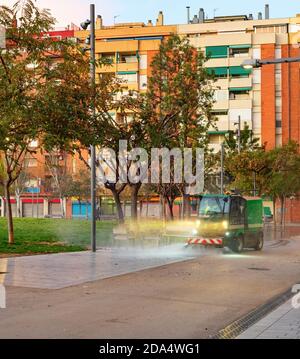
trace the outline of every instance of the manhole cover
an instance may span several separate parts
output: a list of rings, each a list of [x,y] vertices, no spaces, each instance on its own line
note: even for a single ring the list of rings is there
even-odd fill
[[[248,268],[249,270],[262,271],[269,271],[271,270],[267,268],[263,268],[251,267],[253,268]]]

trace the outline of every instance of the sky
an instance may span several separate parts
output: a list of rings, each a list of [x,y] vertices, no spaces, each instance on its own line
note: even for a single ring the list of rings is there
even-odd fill
[[[265,3],[270,3],[270,13],[272,18],[285,17],[291,17],[300,12],[300,0],[289,0],[285,1],[279,0],[251,0],[247,1],[227,0],[211,0],[209,1],[199,0],[104,0],[37,0],[39,7],[51,9],[52,14],[58,21],[57,27],[64,27],[72,22],[78,25],[84,20],[89,17],[89,3],[95,3],[96,7],[96,13],[103,16],[104,25],[110,25],[116,22],[146,22],[150,19],[155,20],[159,11],[162,10],[165,15],[165,24],[182,24],[187,22],[186,6],[191,6],[191,17],[198,12],[200,7],[203,7],[209,17],[213,17],[214,13],[218,16],[227,15],[254,14],[256,19],[259,11],[264,12],[264,7]],[[0,0],[0,4],[10,5],[16,2],[16,0]]]

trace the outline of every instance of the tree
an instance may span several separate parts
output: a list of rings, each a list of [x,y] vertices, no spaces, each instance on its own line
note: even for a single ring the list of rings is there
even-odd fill
[[[130,182],[130,175],[135,165],[135,160],[130,158],[130,151],[138,147],[146,148],[146,136],[144,123],[141,119],[137,110],[137,97],[135,93],[123,94],[118,80],[112,77],[104,76],[100,80],[96,88],[96,106],[97,110],[96,125],[96,138],[96,144],[113,151],[116,156],[112,156],[110,152],[102,155],[97,167],[102,171],[104,182],[104,186],[112,192],[116,205],[119,222],[124,222],[124,215],[120,197],[128,185],[128,180],[132,189],[131,194],[131,214],[133,219],[137,217],[137,194],[142,184]],[[120,141],[126,141],[126,150],[119,149]],[[119,152],[127,163],[123,164]]]
[[[242,151],[240,154],[236,153],[231,153],[226,157],[225,164],[225,168],[232,180],[230,186],[237,189],[243,193],[250,195],[262,195],[266,194],[267,186],[271,176],[271,165],[268,153],[261,149],[257,149],[252,151]],[[254,193],[254,179],[256,184],[256,193]]]
[[[42,145],[49,150],[61,148],[73,151],[78,145],[78,139],[84,139],[89,130],[90,124],[90,110],[89,106],[91,91],[88,80],[89,63],[81,52],[79,46],[68,40],[56,40],[42,35],[52,28],[55,22],[47,10],[39,10],[31,0],[16,1],[12,8],[1,6],[0,11],[0,24],[6,28],[7,48],[0,50],[0,154],[3,166],[2,186],[4,187],[7,207],[8,230],[9,244],[14,242],[13,223],[10,196],[11,187],[15,183],[23,169],[25,157],[32,152],[30,145],[33,139],[39,139]]]
[[[259,139],[253,136],[253,134],[252,130],[250,130],[249,126],[245,121],[244,125],[244,129],[242,131],[241,129],[240,141],[241,147],[241,151],[252,151],[260,148],[259,143]],[[229,131],[229,132],[225,137],[225,148],[226,152],[231,153],[237,152],[238,146],[238,140],[237,135],[234,131]]]
[[[194,152],[199,146],[206,150],[208,145],[208,129],[213,126],[215,121],[211,114],[214,91],[212,86],[213,78],[204,67],[206,59],[202,52],[193,47],[187,39],[175,35],[162,42],[159,51],[154,57],[151,66],[152,72],[148,81],[149,85],[145,99],[145,106],[140,116],[145,120],[148,136],[149,147],[174,149],[178,148],[183,152],[184,148],[191,148]],[[183,197],[185,213],[189,212],[190,205],[187,190],[187,183],[177,184],[177,188]],[[161,190],[165,195],[173,191],[168,183],[166,190]],[[166,197],[168,202],[173,199],[175,195]]]
[[[256,190],[256,194],[269,196],[273,199],[274,207],[274,218],[276,222],[275,209],[276,202],[280,200],[281,212],[280,223],[283,224],[285,219],[284,214],[284,210],[286,198],[296,195],[300,190],[300,184],[298,179],[300,174],[300,164],[299,145],[294,142],[290,143],[267,152],[262,149],[257,149],[253,151],[244,151],[239,154],[232,154],[227,157],[226,164],[226,168],[233,178],[232,186],[238,189],[243,193],[249,194],[253,194],[253,174],[255,174]]]
[[[7,48],[0,50],[0,139],[0,150],[4,173],[2,184],[4,188],[7,208],[8,230],[9,244],[14,243],[14,237],[11,202],[10,197],[10,190],[22,171],[23,163],[26,154],[30,152],[30,142],[38,135],[38,123],[37,118],[33,110],[34,106],[36,87],[37,82],[41,80],[43,71],[39,67],[45,59],[45,51],[49,45],[49,40],[43,40],[40,36],[41,32],[49,31],[54,21],[47,11],[39,11],[31,1],[22,2],[18,1],[11,8],[0,6],[0,24],[6,28]],[[19,11],[21,11],[21,17],[17,20]]]
[[[266,188],[265,192],[274,198],[274,203],[279,199],[281,210],[280,223],[282,226],[285,222],[285,215],[284,211],[286,199],[289,197],[295,196],[300,190],[300,183],[299,179],[300,173],[300,163],[299,144],[292,141],[287,144],[279,148],[274,149],[269,152],[270,168],[270,176],[269,180],[266,184]]]

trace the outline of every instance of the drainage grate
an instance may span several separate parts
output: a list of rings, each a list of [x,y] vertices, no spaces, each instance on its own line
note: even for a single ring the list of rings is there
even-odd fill
[[[256,323],[278,307],[283,304],[290,299],[294,295],[290,289],[284,293],[279,295],[272,299],[268,302],[254,310],[242,318],[237,320],[225,328],[221,330],[215,335],[209,338],[214,339],[234,339],[250,327]]]

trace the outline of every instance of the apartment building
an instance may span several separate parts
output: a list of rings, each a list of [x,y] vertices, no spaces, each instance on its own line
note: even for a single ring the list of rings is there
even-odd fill
[[[164,25],[164,14],[160,12],[154,25],[150,19],[147,24],[143,23],[122,23],[111,26],[104,26],[102,17],[98,16],[96,22],[96,57],[110,59],[113,65],[102,67],[97,69],[97,76],[107,73],[115,73],[117,77],[122,80],[124,93],[131,90],[140,91],[145,91],[147,88],[147,80],[151,70],[150,64],[163,39],[177,32],[177,26]],[[75,31],[75,36],[82,42],[89,36],[89,31]]]
[[[265,20],[259,13],[257,21],[253,19],[253,15],[220,17],[205,21],[204,9],[200,9],[199,16],[193,19],[194,24],[178,25],[178,33],[188,37],[193,45],[205,52],[210,58],[206,65],[211,72],[215,73],[217,79],[214,112],[218,119],[218,131],[211,131],[211,144],[218,150],[226,131],[235,130],[239,118],[250,127],[256,137],[269,149],[287,142],[291,139],[300,141],[299,125],[300,121],[299,72],[299,63],[279,65],[270,65],[251,70],[245,70],[241,65],[247,59],[270,59],[286,57],[296,57],[300,55],[299,47],[300,37],[300,14],[293,18],[269,19],[269,7],[266,5]]]
[[[106,27],[101,16],[96,17],[96,58],[104,57],[112,60],[112,66],[97,68],[97,76],[107,73],[114,73],[123,81],[124,93],[131,90],[146,91],[153,57],[158,51],[162,41],[173,34],[188,37],[192,45],[210,57],[205,67],[216,75],[214,113],[217,118],[217,128],[210,128],[210,146],[218,151],[226,133],[236,130],[236,125],[240,117],[242,126],[246,122],[253,133],[268,150],[285,143],[291,139],[300,142],[300,64],[267,65],[253,70],[245,70],[241,65],[246,59],[269,59],[300,56],[300,14],[289,18],[271,19],[269,15],[269,7],[265,6],[265,15],[261,13],[257,15],[220,16],[208,19],[203,8],[191,20],[188,16],[187,24],[175,25],[164,25],[164,13],[159,12],[155,23],[150,20],[146,23],[124,23]],[[90,31],[73,29],[61,31],[51,32],[47,36],[75,37],[83,44]],[[289,211],[288,219],[300,222],[300,210],[295,199],[292,205],[295,210]],[[80,165],[78,159],[68,161],[73,169]],[[29,164],[33,167],[35,160]],[[46,176],[43,172],[40,177]]]
[[[236,130],[236,124],[240,116],[242,125],[246,122],[254,134],[267,149],[286,143],[290,139],[300,141],[300,104],[299,89],[300,91],[299,63],[279,65],[270,65],[251,70],[245,70],[241,65],[247,59],[262,59],[300,56],[299,44],[300,40],[300,14],[291,18],[269,19],[269,8],[266,4],[264,19],[261,12],[255,20],[253,15],[229,16],[223,16],[207,19],[203,8],[188,24],[180,25],[164,25],[164,16],[161,11],[154,25],[151,20],[147,23],[133,23],[117,24],[113,26],[104,26],[102,17],[98,15],[96,23],[96,49],[97,57],[105,57],[112,60],[113,65],[98,69],[98,77],[101,73],[112,72],[124,81],[124,90],[132,90],[145,91],[147,87],[147,79],[151,70],[151,62],[154,55],[158,50],[162,40],[172,34],[177,34],[188,37],[192,45],[204,52],[210,58],[206,65],[209,71],[214,73],[217,79],[216,86],[214,113],[218,119],[217,126],[219,130],[211,129],[211,146],[218,150],[226,132]],[[82,41],[88,37],[88,31],[75,31],[75,36]]]

